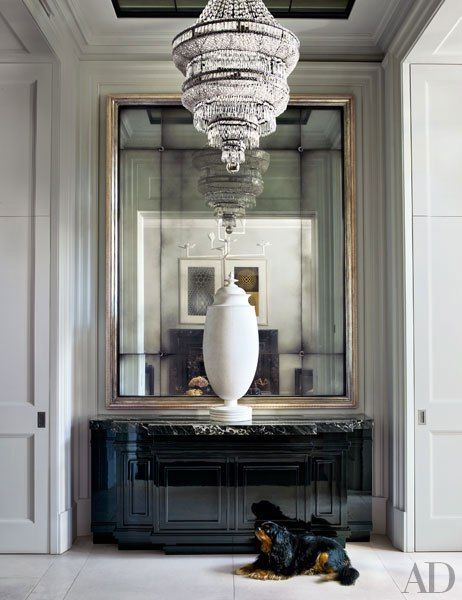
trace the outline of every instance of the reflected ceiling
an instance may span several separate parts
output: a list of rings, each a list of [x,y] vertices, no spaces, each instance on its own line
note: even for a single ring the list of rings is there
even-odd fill
[[[208,0],[111,0],[118,18],[132,17],[148,18],[157,17],[174,17],[199,16]],[[297,18],[348,19],[354,4],[356,0],[265,0],[265,4],[276,17]]]

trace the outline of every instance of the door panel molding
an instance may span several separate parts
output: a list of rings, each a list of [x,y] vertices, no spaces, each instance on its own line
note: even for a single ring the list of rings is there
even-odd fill
[[[52,66],[48,64],[0,64],[0,120],[8,142],[3,147],[19,164],[3,161],[0,208],[0,278],[3,288],[0,297],[0,376],[2,383],[2,395],[0,399],[0,479],[6,486],[4,497],[0,502],[0,552],[45,553],[49,551],[49,427],[37,428],[37,411],[49,413],[50,265],[50,229]]]

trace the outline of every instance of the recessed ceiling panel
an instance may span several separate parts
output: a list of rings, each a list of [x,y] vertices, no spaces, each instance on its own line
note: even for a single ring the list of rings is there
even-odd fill
[[[116,14],[119,18],[136,17],[144,18],[163,17],[197,17],[205,6],[208,0],[112,0]],[[290,18],[347,19],[356,0],[265,0],[265,4],[276,17]]]

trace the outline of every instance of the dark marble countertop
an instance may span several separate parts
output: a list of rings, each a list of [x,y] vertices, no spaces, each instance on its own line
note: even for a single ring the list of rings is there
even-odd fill
[[[372,429],[374,420],[362,414],[356,414],[351,416],[271,416],[254,416],[251,422],[239,424],[224,424],[211,421],[208,416],[160,416],[155,418],[129,417],[104,417],[90,421],[90,429],[111,431],[115,433],[126,433],[132,431],[144,431],[149,435],[238,435],[242,436],[251,435],[315,435],[319,433],[344,432],[350,432],[363,429]]]

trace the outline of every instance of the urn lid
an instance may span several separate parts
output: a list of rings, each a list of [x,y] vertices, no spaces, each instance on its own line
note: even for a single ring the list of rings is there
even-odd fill
[[[237,279],[233,279],[232,272],[226,277],[224,286],[218,289],[215,295],[213,305],[211,306],[251,306],[248,301],[250,294],[247,294],[243,289],[236,285]]]

